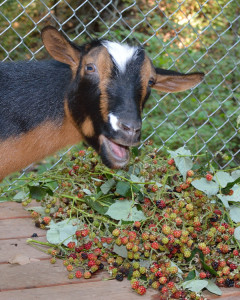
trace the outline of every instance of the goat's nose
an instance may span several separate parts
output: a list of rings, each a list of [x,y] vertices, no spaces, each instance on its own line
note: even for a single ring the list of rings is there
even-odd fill
[[[119,121],[118,124],[120,129],[127,134],[132,135],[134,135],[140,133],[141,129],[141,123],[137,122],[125,121]]]

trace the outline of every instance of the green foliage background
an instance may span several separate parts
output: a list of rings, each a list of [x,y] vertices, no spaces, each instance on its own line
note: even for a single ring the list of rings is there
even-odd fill
[[[234,166],[239,164],[240,160],[239,144],[240,142],[237,124],[240,107],[239,69],[240,53],[239,37],[240,29],[240,2],[236,1],[216,0],[198,1],[188,0],[182,1],[170,0],[156,1],[148,0],[132,1],[128,0],[76,1],[38,0],[34,1],[26,0],[19,1],[13,0],[7,0],[0,3],[0,60],[42,59],[47,57],[40,38],[40,30],[45,26],[50,24],[62,28],[67,35],[77,43],[81,44],[94,38],[108,38],[112,40],[124,41],[143,44],[155,65],[164,68],[178,70],[182,72],[202,71],[206,74],[205,81],[194,90],[176,94],[161,94],[153,93],[144,110],[143,135],[143,141],[152,138],[159,149],[164,145],[174,150],[185,144],[194,154],[207,149],[212,155],[218,151],[224,151],[226,160],[219,156],[215,156],[214,160],[222,167],[228,164]]]

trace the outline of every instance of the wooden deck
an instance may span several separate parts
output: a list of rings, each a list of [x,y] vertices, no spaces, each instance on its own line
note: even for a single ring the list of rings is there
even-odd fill
[[[30,237],[33,233],[37,233],[39,237],[37,239],[45,241],[45,231],[35,227],[29,213],[24,210],[20,204],[11,202],[6,203],[0,203],[0,300],[4,300],[53,299],[77,299],[86,300],[90,299],[105,300],[120,300],[124,299],[128,300],[143,299],[157,300],[159,295],[154,289],[149,289],[145,296],[140,296],[131,290],[130,283],[126,280],[119,282],[112,280],[104,281],[103,278],[108,276],[103,272],[96,276],[88,280],[82,279],[77,279],[69,280],[65,269],[59,259],[55,265],[50,264],[48,255],[26,244],[26,239]],[[232,288],[228,289],[223,289],[223,296],[219,297],[211,294],[205,293],[207,299],[231,300],[240,300],[240,290]],[[26,256],[30,259],[30,263],[23,265],[7,263],[9,260],[17,255],[22,255]]]

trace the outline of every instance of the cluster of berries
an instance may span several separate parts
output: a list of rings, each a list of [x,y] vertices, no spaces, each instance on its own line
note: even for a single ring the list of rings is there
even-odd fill
[[[173,159],[158,158],[156,151],[151,149],[151,152],[143,153],[142,158],[136,157],[129,169],[121,172],[121,176],[115,176],[115,172],[108,169],[99,163],[95,151],[83,151],[73,154],[71,167],[63,168],[58,175],[58,179],[62,176],[61,186],[58,191],[60,200],[55,205],[55,211],[48,217],[40,220],[47,225],[51,218],[57,221],[72,217],[79,217],[86,225],[76,231],[75,236],[77,242],[70,242],[66,250],[68,254],[64,261],[70,278],[90,278],[93,274],[102,269],[107,269],[112,278],[121,281],[126,277],[131,280],[131,288],[141,295],[146,294],[146,289],[150,287],[160,291],[160,299],[203,299],[199,295],[189,291],[182,290],[180,277],[187,277],[190,265],[197,269],[198,279],[216,279],[217,285],[227,287],[240,287],[240,254],[234,239],[234,227],[223,207],[210,199],[190,184],[194,180],[196,171],[188,170],[186,182],[182,182],[182,178],[177,170]],[[133,188],[130,196],[119,195],[116,191],[116,184],[109,188],[109,194],[116,200],[126,199],[133,200],[144,213],[147,219],[141,221],[127,222],[121,225],[116,220],[109,218],[103,213],[99,213],[99,207],[95,206],[96,210],[88,204],[89,194],[95,195],[101,192],[101,185],[112,177],[117,183],[124,178],[129,182],[129,172],[135,170],[138,176],[144,184],[138,190]],[[210,182],[213,178],[212,174],[206,172],[206,179]],[[40,215],[34,215],[37,224]],[[44,201],[49,204],[50,197]],[[57,256],[54,251],[53,257]],[[70,196],[66,197],[69,192]]]

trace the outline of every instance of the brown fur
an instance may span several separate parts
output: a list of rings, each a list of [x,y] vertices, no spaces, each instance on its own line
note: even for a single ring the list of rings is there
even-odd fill
[[[81,140],[82,138],[80,134],[75,127],[70,119],[71,118],[66,118],[62,125],[56,125],[55,123],[47,121],[40,126],[27,133],[17,137],[11,137],[4,141],[0,141],[0,181],[9,174],[18,170],[20,170],[35,161],[38,161],[47,156],[66,146],[75,144]]]
[[[107,85],[108,85],[111,72],[112,68],[112,62],[109,54],[106,48],[102,46],[102,47],[91,50],[88,54],[89,55],[84,56],[82,63],[82,68],[80,71],[81,76],[84,76],[85,69],[85,65],[92,63],[94,63],[95,64],[98,71],[99,79],[100,83],[99,87],[101,92],[100,103],[100,108],[103,119],[106,123],[108,120],[108,104]]]
[[[155,78],[156,75],[151,63],[150,59],[145,55],[145,56],[142,67],[141,68],[142,87],[142,94],[141,103],[141,107],[142,109],[142,105],[147,93],[148,82],[151,77],[154,78]]]
[[[95,132],[94,133],[94,128],[92,120],[91,120],[88,116],[83,123],[81,128],[81,132],[87,137],[93,137]]]
[[[103,47],[98,57],[98,66],[100,81],[100,88],[101,92],[100,105],[101,114],[102,116],[104,121],[107,122],[108,120],[108,104],[107,86],[109,82],[108,81],[110,77],[113,65],[109,54],[106,48]]]

